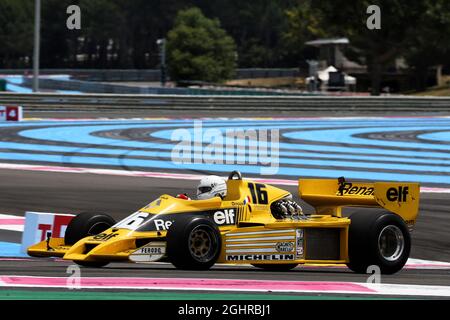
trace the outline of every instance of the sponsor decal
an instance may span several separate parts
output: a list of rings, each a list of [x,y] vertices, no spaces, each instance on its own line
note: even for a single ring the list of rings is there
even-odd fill
[[[119,235],[117,234],[119,233],[108,233],[110,234],[104,233],[100,233],[100,234],[93,236],[93,238],[91,239],[98,241],[106,241],[111,239]]]
[[[219,211],[217,210],[212,210],[193,212],[186,212],[163,214],[151,214],[153,213],[139,211],[133,214],[114,225],[113,228],[134,230],[137,231],[167,231],[178,218],[190,216],[192,217],[199,216],[211,219],[217,226],[234,225],[238,220],[239,214],[242,210],[238,208],[226,208]]]
[[[21,106],[0,106],[0,121],[22,121],[23,114]]]
[[[361,186],[354,185],[350,182],[346,182],[342,184],[342,185],[336,193],[336,195],[342,195],[340,196],[349,195],[350,195],[372,196],[374,193],[374,189],[373,187]]]
[[[139,254],[144,254],[155,255],[164,254],[165,252],[165,247],[158,246],[158,247],[153,246],[151,247],[145,247],[141,248],[134,253]]]
[[[164,257],[166,250],[166,242],[151,242],[144,246],[138,249],[132,253],[129,257],[130,260],[136,262],[152,262],[157,261]]]
[[[407,186],[399,186],[398,189],[393,187],[388,189],[386,193],[386,197],[388,201],[395,202],[393,201],[402,202],[406,202],[407,200],[407,196],[409,193],[409,187]]]
[[[163,252],[163,248],[159,247],[145,247],[140,249],[140,253],[145,254],[162,254]]]
[[[167,231],[173,223],[172,221],[166,221],[162,219],[156,219],[152,222],[154,222],[154,225],[157,231]]]
[[[235,224],[235,210],[233,209],[226,209],[222,211],[218,211],[214,213],[213,218],[214,222],[219,225],[230,225]]]
[[[275,247],[278,252],[289,252],[293,251],[294,247],[294,243],[290,242],[278,242]]]
[[[263,260],[275,261],[294,260],[295,257],[294,254],[249,254],[245,255],[227,255],[226,258],[227,261],[265,261]]]
[[[296,229],[296,259],[303,259],[304,252],[303,245],[304,234],[303,229]]]
[[[71,220],[72,220],[73,216],[65,215],[54,215],[54,219],[52,224],[45,224],[47,223],[38,224],[38,228],[41,232],[41,237],[40,241],[42,241],[46,239],[46,235],[49,230],[52,234],[52,237],[57,238],[62,237],[65,233],[67,226]]]

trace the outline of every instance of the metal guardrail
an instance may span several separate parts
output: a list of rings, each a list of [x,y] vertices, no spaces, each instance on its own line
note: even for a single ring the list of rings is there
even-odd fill
[[[450,112],[450,97],[420,97],[398,96],[363,97],[333,96],[218,96],[211,95],[205,96],[177,95],[141,95],[119,94],[65,94],[43,93],[32,94],[0,93],[0,105],[22,105],[29,111],[52,111],[61,110],[70,111],[109,110],[126,111],[146,109],[197,110],[264,111],[262,110],[278,111],[340,111],[344,112],[355,111],[385,112],[389,111],[434,112]]]

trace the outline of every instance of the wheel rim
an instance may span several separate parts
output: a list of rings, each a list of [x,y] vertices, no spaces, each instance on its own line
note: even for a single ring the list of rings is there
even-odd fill
[[[214,256],[215,252],[214,248],[215,240],[210,232],[205,227],[199,226],[192,230],[189,236],[189,250],[193,258],[200,262],[206,262],[210,261],[213,256]]]
[[[405,246],[405,242],[404,237],[402,232],[398,226],[390,225],[383,228],[379,235],[378,241],[378,245],[379,251],[381,255],[385,260],[390,261],[394,261],[398,260],[401,256],[404,250]]]

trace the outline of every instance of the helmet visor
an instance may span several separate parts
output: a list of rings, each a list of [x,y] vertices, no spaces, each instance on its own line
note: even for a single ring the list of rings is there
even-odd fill
[[[208,186],[203,186],[198,188],[199,193],[203,193],[210,192],[212,189],[212,187]]]

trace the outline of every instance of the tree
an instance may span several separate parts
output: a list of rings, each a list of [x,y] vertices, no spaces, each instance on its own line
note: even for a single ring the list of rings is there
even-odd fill
[[[295,6],[297,0],[226,0],[196,0],[195,3],[209,17],[214,17],[219,19],[223,27],[235,40],[237,44],[238,56],[238,63],[241,68],[252,68],[259,67],[263,68],[284,67],[289,67],[297,65],[299,58],[296,51],[288,50],[284,47],[285,42],[282,36],[288,29],[288,22],[286,18],[285,11]]]
[[[408,64],[413,67],[416,78],[416,91],[423,91],[427,86],[428,71],[430,67],[447,64],[450,62],[450,45],[449,41],[443,41],[443,35],[450,34],[450,4],[448,0],[434,0],[428,2],[427,9],[423,14],[417,23],[422,31],[417,33],[416,37],[413,37],[411,45],[405,55]]]
[[[428,5],[432,0],[407,1],[403,0],[355,0],[350,4],[345,0],[335,0],[331,1],[320,0],[311,2],[311,7],[322,20],[321,25],[329,36],[343,36],[348,37],[352,46],[359,51],[362,58],[361,62],[367,65],[371,80],[372,94],[377,96],[380,92],[380,86],[383,72],[399,57],[406,53],[415,37],[422,32],[419,22]],[[369,16],[366,12],[368,5],[377,4],[381,9],[381,29],[369,30],[366,26],[366,22]]]
[[[40,58],[40,68],[62,68],[75,61],[75,55],[70,49],[75,49],[76,37],[80,32],[76,30],[69,30],[66,26],[67,15],[66,10],[69,5],[73,4],[73,0],[46,0],[41,2],[41,35]],[[30,20],[34,21],[34,15],[32,15]]]
[[[235,71],[236,63],[236,48],[234,40],[220,27],[220,22],[216,19],[211,20],[205,17],[200,9],[194,7],[189,9],[180,11],[176,17],[174,27],[168,34],[167,48],[169,71],[171,78],[176,81],[189,80],[195,80],[211,82],[219,82],[232,77]]]
[[[18,68],[29,67],[32,63],[33,25],[33,2],[25,0],[2,0],[0,3],[0,68]]]
[[[323,18],[318,10],[313,10],[310,1],[303,1],[300,5],[291,7],[285,11],[286,18],[288,23],[288,27],[285,30],[282,35],[284,45],[284,49],[292,54],[296,55],[299,60],[302,56],[307,59],[313,57],[308,55],[307,51],[316,51],[309,47],[305,46],[306,42],[314,39],[326,37],[328,33],[324,30],[323,23]]]

